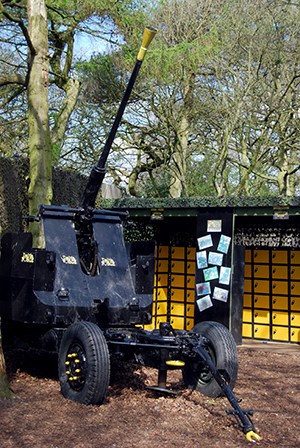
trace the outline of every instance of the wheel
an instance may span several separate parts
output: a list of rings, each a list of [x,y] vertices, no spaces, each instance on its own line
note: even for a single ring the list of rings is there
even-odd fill
[[[106,341],[102,332],[98,326],[89,322],[79,322],[71,325],[65,332],[60,346],[58,362],[59,379],[63,396],[69,399],[85,404],[101,404],[105,398],[109,384],[110,370],[110,364],[109,353]]]
[[[208,340],[208,345],[206,348],[211,358],[219,370],[224,371],[230,387],[233,389],[236,382],[238,370],[238,359],[236,345],[234,340],[228,329],[223,325],[217,322],[208,321],[197,324],[192,331],[200,334]],[[200,362],[193,362],[185,366],[183,370],[183,379],[186,386],[197,390],[209,397],[217,397],[223,395],[222,391],[210,371]]]

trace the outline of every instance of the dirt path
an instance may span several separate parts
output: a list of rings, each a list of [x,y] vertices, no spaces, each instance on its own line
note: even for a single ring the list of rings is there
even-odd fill
[[[183,388],[179,372],[171,372],[168,377],[169,384],[179,393],[175,396],[158,396],[147,390],[144,386],[155,385],[157,376],[156,371],[144,368],[118,367],[118,371],[114,373],[105,404],[101,406],[85,406],[66,400],[61,396],[58,383],[51,370],[52,366],[44,364],[36,365],[30,370],[21,366],[11,372],[11,386],[16,396],[11,400],[0,400],[0,447],[7,448],[151,448],[156,447],[165,448],[226,447],[235,448],[252,446],[238,429],[233,418],[225,414],[225,410],[229,407],[226,399],[209,399],[197,392],[190,392]],[[256,430],[264,438],[255,446],[266,447],[300,447],[299,425],[300,389],[300,350],[287,353],[270,350],[266,347],[256,349],[239,347],[239,375],[235,393],[242,401],[241,406],[245,409],[253,408]]]

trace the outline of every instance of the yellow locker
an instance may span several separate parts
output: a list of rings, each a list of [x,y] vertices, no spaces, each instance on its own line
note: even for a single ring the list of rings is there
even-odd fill
[[[184,317],[179,317],[171,316],[170,318],[170,322],[174,329],[184,329],[184,321],[185,321]]]
[[[252,306],[252,298],[251,294],[244,294],[243,302],[243,306],[248,308]]]
[[[257,293],[263,293],[268,294],[269,292],[269,282],[268,280],[264,280],[256,279],[254,283],[254,292]]]
[[[294,264],[300,264],[300,251],[298,250],[294,250],[296,251],[291,251],[291,257],[290,255],[291,263]]]
[[[157,302],[156,311],[157,316],[166,315],[167,313],[168,303],[167,301],[165,302]]]
[[[164,301],[168,299],[168,292],[167,288],[157,288],[154,292],[154,299],[158,300],[159,301]]]
[[[288,296],[273,296],[272,299],[272,308],[276,310],[288,310]]]
[[[194,308],[195,308],[193,304],[188,304],[186,307],[186,316],[189,317],[194,317]]]
[[[253,257],[254,255],[254,263],[269,263],[269,251],[267,250],[263,250],[263,249],[261,250],[254,250]]]
[[[271,255],[272,263],[287,264],[288,262],[288,251],[286,250],[272,250]]]
[[[245,264],[244,275],[245,278],[251,278],[252,274],[252,266],[249,264]]]
[[[186,296],[186,301],[190,303],[194,303],[195,299],[195,293],[194,289],[189,289],[188,291],[187,289]]]
[[[157,272],[161,273],[162,272],[168,273],[169,267],[169,262],[168,260],[160,259],[157,262]]]
[[[292,281],[291,282],[291,287],[290,285],[291,291],[291,295],[299,295],[300,297],[300,282]]]
[[[189,318],[191,319],[186,319],[186,328],[184,329],[188,330],[191,330],[194,326],[194,319]]]
[[[256,308],[260,308],[269,309],[270,307],[270,303],[269,296],[259,295],[255,295],[254,298],[254,305]]]
[[[190,260],[187,264],[187,273],[190,274],[195,275],[196,271],[196,263],[191,261]]]
[[[293,297],[291,300],[291,310],[294,311],[300,311],[300,297]]]
[[[185,259],[185,247],[172,247],[171,250],[171,256],[173,260],[175,258],[180,259]]]
[[[180,289],[172,288],[171,291],[171,302],[174,301],[185,301],[185,293],[184,289]]]
[[[252,291],[252,280],[250,279],[245,279],[244,282],[244,292],[247,293],[251,293]]]
[[[252,338],[252,324],[248,323],[243,323],[242,326],[242,337],[248,338]]]
[[[159,246],[158,251],[158,257],[161,258],[165,258],[167,259],[169,255],[169,246]]]
[[[160,323],[163,323],[168,321],[167,316],[167,315],[163,316],[158,316],[156,319],[156,328],[159,328]]]
[[[268,265],[255,265],[254,268],[254,278],[263,278],[268,279],[270,275],[270,269]]]
[[[252,321],[253,313],[252,315],[252,310],[250,309],[243,309],[243,319],[242,317],[243,322],[247,322],[251,323]]]
[[[250,249],[246,249],[245,252],[245,263],[251,263],[252,259],[252,250]]]
[[[295,342],[300,343],[300,328],[297,328],[291,327],[291,342]]]
[[[183,275],[172,275],[171,280],[171,286],[174,287],[180,287],[184,288],[185,284],[185,276]]]
[[[158,287],[168,287],[168,274],[160,274],[160,273],[155,275],[155,286]]]
[[[270,326],[266,325],[255,325],[254,328],[254,338],[270,340]]]
[[[180,303],[172,302],[171,305],[171,314],[173,315],[184,316],[185,314],[185,305],[184,303]]]
[[[276,311],[272,313],[272,321],[273,325],[279,325],[288,326],[289,324],[289,313],[287,312]]]
[[[193,276],[187,276],[187,287],[190,288],[195,288],[195,277]]]
[[[291,315],[291,323],[293,326],[297,326],[300,327],[300,313],[296,313],[292,312]]]
[[[300,280],[300,266],[291,266],[290,271],[290,278],[293,280]]]
[[[187,253],[186,253],[188,261],[189,260],[195,260],[196,256],[196,248],[192,247],[193,248],[189,247],[191,248],[187,248]]]
[[[288,266],[274,266],[273,264],[272,269],[272,278],[275,279],[284,279],[282,280],[288,279]]]
[[[289,328],[287,327],[274,327],[273,325],[272,330],[272,340],[287,341],[289,341]]]
[[[269,310],[259,310],[255,309],[254,312],[254,317],[253,319],[254,323],[265,324],[270,324],[270,314]]]
[[[185,273],[185,262],[183,261],[174,261],[174,259],[171,263],[171,272],[183,274]]]
[[[287,295],[288,293],[288,282],[286,281],[273,281],[272,284],[272,290],[273,294]]]

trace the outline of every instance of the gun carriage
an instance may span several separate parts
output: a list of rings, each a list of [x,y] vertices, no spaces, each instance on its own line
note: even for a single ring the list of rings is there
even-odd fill
[[[148,331],[141,327],[151,322],[154,269],[154,243],[133,245],[129,258],[123,237],[122,224],[127,215],[123,212],[95,209],[95,201],[105,175],[105,165],[116,133],[149,44],[156,32],[153,28],[146,28],[136,62],[113,125],[97,165],[92,170],[80,206],[76,208],[41,205],[37,216],[31,219],[39,221],[43,227],[46,248],[40,249],[32,247],[32,235],[28,233],[8,233],[2,236],[0,266],[1,295],[0,302],[0,315],[5,326],[23,346],[58,354],[58,371],[62,394],[67,398],[86,404],[102,404],[109,385],[111,357],[156,368],[158,372],[158,385],[152,389],[168,393],[166,386],[167,370],[181,368],[186,386],[199,390],[210,398],[225,394],[231,404],[233,413],[248,440],[258,440],[251,418],[251,412],[242,410],[232,390],[236,384],[238,366],[237,349],[232,336],[226,327],[216,322],[199,322],[192,331],[176,330],[168,323],[162,323],[159,329]]]

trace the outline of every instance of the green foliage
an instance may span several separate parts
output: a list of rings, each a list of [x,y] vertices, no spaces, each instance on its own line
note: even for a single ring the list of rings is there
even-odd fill
[[[77,64],[76,67],[83,85],[83,89],[86,100],[93,103],[108,104],[114,103],[119,100],[120,94],[124,89],[125,84],[124,75],[116,63],[116,55],[113,56],[109,55],[93,55],[89,61],[82,61]]]

